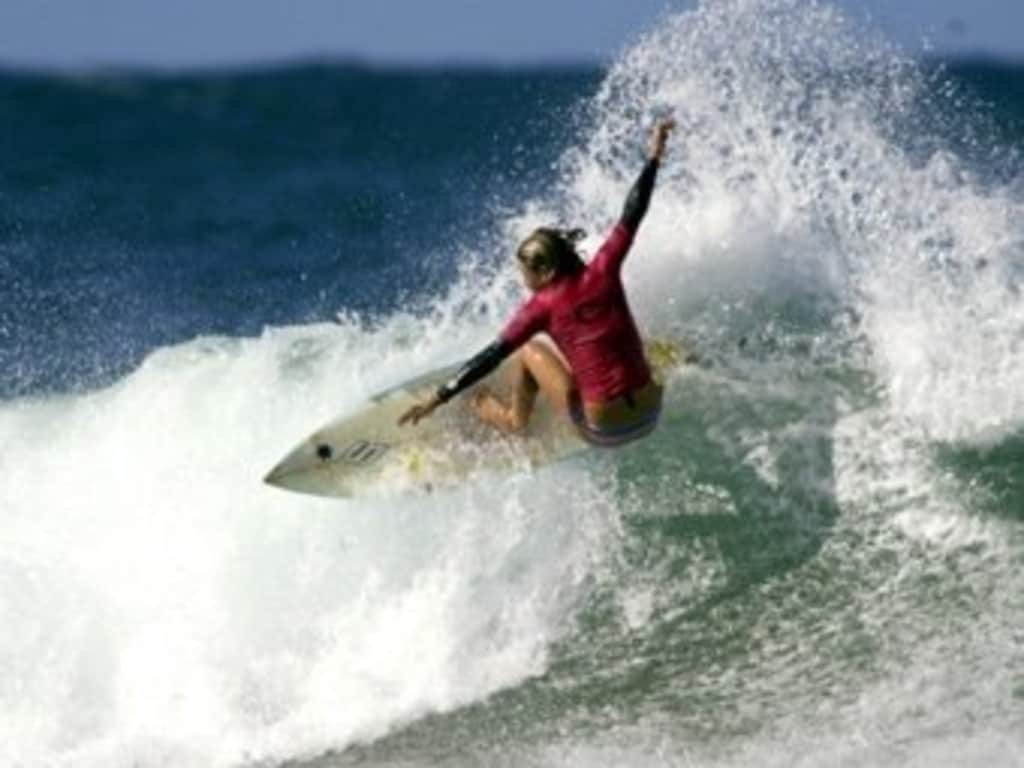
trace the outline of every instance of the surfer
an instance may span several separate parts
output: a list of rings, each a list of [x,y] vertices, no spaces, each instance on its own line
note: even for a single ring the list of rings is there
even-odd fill
[[[521,306],[494,342],[468,361],[431,398],[406,410],[398,424],[415,423],[489,374],[506,358],[515,352],[513,393],[507,402],[484,386],[478,387],[472,402],[475,412],[485,422],[509,434],[522,432],[528,424],[538,391],[571,420],[585,439],[598,445],[618,445],[648,434],[657,426],[663,390],[654,380],[621,281],[621,268],[649,204],[668,137],[676,125],[673,119],[659,119],[652,131],[647,162],[630,191],[618,223],[590,263],[584,263],[574,246],[584,237],[583,231],[540,227],[524,240],[517,250],[518,265],[532,297]],[[557,350],[533,336],[544,332],[553,340]]]

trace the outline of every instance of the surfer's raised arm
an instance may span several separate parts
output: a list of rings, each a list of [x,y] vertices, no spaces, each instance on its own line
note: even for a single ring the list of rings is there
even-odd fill
[[[611,274],[618,275],[629,252],[638,229],[649,207],[662,157],[663,157],[669,135],[675,126],[675,121],[669,117],[658,121],[652,130],[648,152],[648,159],[629,192],[620,217],[615,228],[595,255],[591,265],[594,270]]]
[[[668,137],[676,124],[673,119],[661,119],[655,126],[652,133],[647,162],[629,193],[619,220],[631,233],[635,233],[648,209],[655,184],[658,169],[665,150]]]

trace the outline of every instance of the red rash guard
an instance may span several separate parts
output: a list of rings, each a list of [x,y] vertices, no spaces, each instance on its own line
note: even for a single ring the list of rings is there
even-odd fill
[[[621,267],[635,236],[625,223],[619,222],[586,269],[574,275],[564,276],[535,293],[517,312],[501,333],[500,338],[509,349],[518,348],[538,332],[548,333],[568,362],[582,399],[587,402],[605,402],[649,384],[651,375],[644,353],[644,348],[628,305],[621,279]]]

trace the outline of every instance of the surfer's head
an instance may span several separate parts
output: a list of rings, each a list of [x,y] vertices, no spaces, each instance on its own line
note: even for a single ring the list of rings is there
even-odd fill
[[[528,286],[533,290],[537,290],[553,280],[565,275],[577,273],[584,268],[584,264],[576,250],[576,244],[586,236],[582,229],[567,230],[545,227],[537,229],[521,243],[517,251],[517,257]]]

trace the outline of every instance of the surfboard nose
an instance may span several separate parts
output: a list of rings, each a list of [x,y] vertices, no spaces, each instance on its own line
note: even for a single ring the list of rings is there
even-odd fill
[[[281,469],[281,465],[279,463],[263,476],[263,483],[271,485],[280,486],[280,479],[284,476],[285,472]]]
[[[280,487],[281,483],[280,482],[285,473],[282,469],[279,463],[263,476],[263,482],[266,484]]]
[[[284,488],[291,488],[292,484],[287,481],[289,477],[305,472],[314,466],[317,462],[331,458],[329,453],[327,459],[319,458],[317,448],[307,441],[301,444],[283,458],[267,473],[263,479],[265,483]]]

